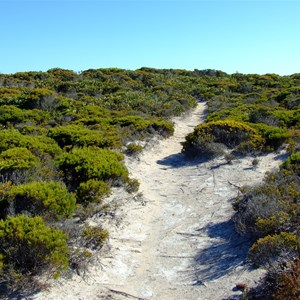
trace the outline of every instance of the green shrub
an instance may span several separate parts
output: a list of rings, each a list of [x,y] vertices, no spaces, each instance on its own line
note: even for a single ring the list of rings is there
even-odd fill
[[[19,98],[19,105],[21,108],[28,109],[39,109],[49,111],[49,110],[53,110],[59,108],[60,104],[60,101],[58,96],[52,91],[46,88],[37,88],[35,89],[25,89],[22,94]]]
[[[158,120],[147,120],[139,116],[127,116],[123,117],[115,118],[111,121],[111,124],[120,126],[121,128],[125,128],[129,130],[131,135],[134,137],[138,134],[139,135],[143,135],[143,134],[147,135],[156,133],[161,135],[165,137],[171,136],[174,132],[174,125],[175,124],[164,121]]]
[[[9,123],[15,124],[21,122],[25,119],[26,114],[20,109],[15,106],[11,105],[4,105],[0,107],[0,123],[4,125],[6,125]]]
[[[61,183],[51,181],[47,182],[39,181],[41,182],[35,182],[14,186],[13,185],[8,194],[9,199],[14,202],[15,213],[20,213],[25,210],[35,215],[38,214],[54,216],[55,218],[59,219],[63,217],[69,217],[73,214],[75,207],[76,201],[75,196],[71,193],[69,193],[65,187],[61,185]]]
[[[271,263],[275,260],[279,258],[281,254],[288,255],[294,254],[292,256],[296,254],[300,242],[294,234],[285,232],[281,232],[281,233],[273,235],[269,235],[265,237],[261,238],[250,248],[249,253],[249,257],[254,264],[258,266]]]
[[[120,145],[120,137],[116,135],[112,135],[109,128],[107,128],[107,131],[91,130],[82,126],[78,125],[69,125],[65,126],[61,126],[53,128],[49,131],[48,136],[56,140],[60,147],[71,146],[77,146],[81,147],[96,146],[101,148],[110,147],[116,147]]]
[[[26,148],[30,150],[37,155],[47,153],[53,157],[63,152],[54,140],[48,137],[41,135],[23,135],[18,131],[14,129],[9,129],[5,130],[0,130],[0,151],[7,150],[14,147],[22,147]]]
[[[138,191],[139,189],[140,183],[137,179],[133,179],[129,178],[126,181],[125,188],[128,193],[133,193]]]
[[[119,153],[106,149],[102,149],[94,147],[90,147],[86,148],[75,148],[68,153],[64,153],[62,156],[58,158],[57,163],[59,167],[63,172],[65,181],[74,188],[76,188],[83,182],[93,179],[104,181],[109,181],[113,184],[118,184],[125,181],[128,176],[128,170],[121,161],[123,160],[123,155]]]
[[[258,130],[258,131],[265,140],[265,145],[264,147],[268,150],[273,150],[271,151],[278,149],[283,143],[288,141],[289,135],[288,130],[286,129],[281,128],[264,124],[253,124],[252,126]]]
[[[126,154],[130,156],[136,156],[142,152],[143,148],[142,146],[134,143],[129,143],[131,144],[128,144],[126,148],[125,153]]]
[[[7,150],[0,153],[0,174],[3,174],[17,170],[29,169],[35,167],[37,164],[37,159],[28,149],[19,147],[15,147]]]
[[[84,229],[82,233],[82,237],[84,238],[84,246],[94,249],[96,249],[102,247],[104,243],[109,236],[109,233],[105,230],[100,227],[96,226],[89,226],[87,225]]]
[[[18,99],[22,92],[22,90],[17,88],[11,87],[0,87],[0,105],[16,105],[20,102],[19,101]]]
[[[300,152],[295,152],[297,153],[292,153],[286,161],[284,162],[283,167],[288,168],[288,167],[299,166],[300,164]]]
[[[294,172],[283,169],[280,171],[268,174],[265,179],[264,183],[259,186],[242,190],[243,193],[237,198],[234,204],[234,207],[237,211],[233,218],[237,230],[241,233],[254,235],[255,237],[284,231],[295,232],[299,226],[298,223],[298,216],[300,209],[298,202],[300,195],[300,179]]]
[[[182,150],[187,156],[195,156],[195,155],[212,157],[219,155],[218,144],[222,144],[231,149],[236,149],[240,151],[254,152],[260,150],[263,144],[263,140],[256,130],[244,123],[231,120],[222,120],[198,125],[194,130],[194,132],[187,135]],[[217,151],[213,151],[216,146]]]
[[[41,217],[30,218],[23,215],[14,217],[8,217],[7,220],[0,220],[0,278],[7,284],[14,284],[16,280],[20,279],[24,276],[41,274],[44,271],[48,271],[57,276],[68,267],[67,242],[67,237],[62,231],[52,228],[47,227]]]
[[[92,179],[85,182],[81,182],[76,192],[77,199],[77,203],[81,204],[86,205],[91,202],[98,202],[98,203],[102,201],[103,197],[109,195],[110,191],[110,186],[106,183],[102,181]]]

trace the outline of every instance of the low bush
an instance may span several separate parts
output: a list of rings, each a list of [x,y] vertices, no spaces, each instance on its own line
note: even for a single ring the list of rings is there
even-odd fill
[[[256,288],[251,289],[247,295],[248,299],[275,299],[282,300],[288,299],[295,300],[299,298],[299,265],[300,245],[299,232],[300,228],[299,223],[300,207],[299,203],[300,191],[300,183],[298,163],[300,157],[296,152],[288,158],[279,171],[267,174],[263,184],[257,187],[242,189],[242,195],[235,200],[234,207],[237,211],[233,218],[235,222],[236,228],[241,234],[247,234],[256,241],[250,249],[248,257],[256,266],[263,266],[267,267],[267,275]]]
[[[249,252],[249,258],[256,266],[267,265],[272,265],[273,261],[279,260],[280,257],[284,257],[284,259],[295,257],[297,254],[298,246],[300,242],[294,234],[286,232],[280,232],[279,234],[269,235],[262,238],[258,239],[250,249]]]
[[[15,106],[11,105],[4,105],[0,107],[0,124],[6,125],[11,124],[15,124],[24,121],[24,120],[26,117],[26,113],[20,109]]]
[[[66,126],[59,126],[49,130],[48,136],[54,139],[59,145],[62,148],[66,146],[72,146],[72,147],[76,146],[81,147],[96,146],[101,148],[110,147],[115,147],[120,146],[120,136],[116,135],[109,134],[108,132],[97,130],[91,130],[82,126],[78,125],[68,125]]]
[[[133,179],[129,178],[126,180],[125,187],[126,191],[129,193],[133,193],[138,191],[140,186],[140,182],[136,179]]]
[[[298,201],[300,194],[300,179],[294,172],[283,169],[281,171],[270,173],[265,179],[264,183],[257,187],[242,189],[242,195],[235,199],[234,206],[235,210],[237,211],[233,218],[235,222],[237,230],[241,233],[254,235],[259,237],[268,234],[277,233],[281,231],[288,231],[292,232],[296,230],[298,226],[297,215],[299,214],[300,208]]]
[[[105,230],[102,228],[98,226],[90,226],[86,225],[82,233],[82,236],[84,240],[84,246],[89,248],[94,249],[101,248],[106,240],[109,236],[109,233]]]
[[[123,158],[124,158],[122,154],[106,149],[102,149],[95,147],[89,147],[85,148],[74,148],[69,153],[65,153],[57,159],[57,164],[64,174],[64,180],[71,189],[76,189],[82,182],[86,182],[91,179],[111,182],[111,184],[116,185],[120,184],[128,178],[128,171],[122,162]]]
[[[231,120],[222,120],[198,125],[194,130],[194,132],[187,135],[182,150],[187,156],[202,156],[213,157],[222,153],[219,145],[221,144],[231,149],[235,149],[239,152],[256,152],[262,149],[263,140],[256,130],[244,123]]]
[[[37,155],[45,154],[46,153],[53,157],[63,152],[56,142],[52,139],[48,137],[41,135],[25,135],[21,134],[18,130],[12,129],[6,129],[0,131],[0,151],[7,150],[14,147],[21,147],[26,148]]]
[[[284,168],[292,168],[298,166],[300,166],[300,152],[295,152],[297,153],[292,153],[288,158],[283,165]]]
[[[264,138],[265,142],[264,148],[269,151],[273,151],[277,149],[284,143],[288,141],[289,137],[289,133],[287,129],[271,126],[264,124],[251,124],[252,127],[256,128],[263,138]]]
[[[266,276],[262,279],[260,281],[259,285],[251,289],[246,293],[247,299],[252,300],[263,300],[267,299],[274,300],[296,300],[300,299],[300,262],[299,258],[295,258],[289,262],[285,261],[279,264],[278,268],[269,270]]]
[[[35,167],[37,164],[37,159],[28,149],[20,147],[14,147],[0,153],[0,174],[3,174],[17,170],[29,169]]]
[[[160,120],[147,120],[139,116],[126,116],[124,117],[114,118],[109,122],[113,125],[117,125],[124,129],[121,131],[124,132],[129,131],[129,134],[127,133],[131,139],[145,137],[153,134],[157,134],[161,135],[165,137],[171,136],[174,132],[174,124],[172,123]]]
[[[11,201],[14,208],[14,212],[16,215],[25,211],[33,215],[42,215],[59,219],[63,217],[70,217],[74,212],[76,201],[75,196],[67,191],[66,187],[62,186],[61,183],[53,182],[35,182],[13,186],[11,188],[7,193],[1,196],[7,201]]]
[[[105,182],[93,179],[91,179],[86,182],[81,183],[76,191],[77,203],[83,204],[85,206],[90,203],[92,202],[99,203],[102,201],[103,197],[108,196],[110,192],[110,186],[106,183]]]
[[[47,227],[42,218],[38,217],[31,218],[23,215],[13,217],[8,217],[7,220],[0,220],[0,277],[2,282],[9,288],[17,287],[19,282],[27,278],[28,280],[33,275],[38,275],[45,271],[49,272],[56,277],[60,275],[62,271],[66,270],[68,263],[68,258],[67,237],[62,231],[53,228]]]
[[[129,143],[131,144],[128,144],[126,148],[125,153],[126,154],[129,156],[136,156],[142,152],[143,151],[143,147],[140,145],[133,143]]]

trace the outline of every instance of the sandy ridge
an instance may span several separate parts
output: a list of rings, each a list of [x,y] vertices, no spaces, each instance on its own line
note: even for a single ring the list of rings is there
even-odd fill
[[[109,201],[119,206],[113,218],[100,218],[96,215],[90,222],[94,224],[101,224],[110,230],[110,252],[101,253],[84,277],[73,275],[72,279],[61,279],[53,285],[50,290],[36,295],[34,299],[167,299],[204,299],[222,299],[239,296],[240,292],[232,290],[236,283],[241,282],[251,285],[263,274],[263,270],[251,270],[244,262],[248,244],[235,233],[230,218],[233,212],[230,200],[237,195],[239,186],[261,182],[265,172],[279,165],[281,156],[277,154],[271,154],[260,158],[258,168],[252,168],[252,158],[239,159],[230,164],[226,164],[223,158],[200,164],[187,163],[181,153],[181,143],[186,135],[198,124],[204,120],[205,104],[200,103],[191,113],[174,119],[175,125],[175,135],[165,140],[158,140],[148,143],[144,152],[138,159],[127,158],[126,163],[132,177],[139,179],[141,183],[139,194],[133,196],[117,189]]]

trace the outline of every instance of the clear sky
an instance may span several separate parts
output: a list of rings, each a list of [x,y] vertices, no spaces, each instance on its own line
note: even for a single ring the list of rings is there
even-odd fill
[[[249,1],[245,0],[222,0],[218,1],[190,0],[147,0],[112,0],[108,1],[68,0],[39,0],[34,1],[20,0],[0,0],[0,25],[1,31],[0,56],[0,73],[13,73],[21,71],[44,71],[56,67],[80,71],[92,68],[115,67],[134,70],[141,67],[195,69],[216,69],[231,73],[276,73],[282,75],[287,75],[300,72],[300,1],[258,0]]]

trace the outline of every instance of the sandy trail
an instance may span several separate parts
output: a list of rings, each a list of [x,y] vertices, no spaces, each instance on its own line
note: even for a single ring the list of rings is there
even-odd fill
[[[110,232],[110,240],[111,250],[105,254],[101,253],[97,262],[93,264],[84,278],[74,275],[71,280],[62,279],[55,283],[50,290],[36,295],[35,299],[143,299],[188,300],[199,299],[203,300],[223,299],[240,295],[239,291],[234,291],[235,284],[239,282],[251,285],[263,274],[263,270],[252,270],[244,263],[249,245],[236,234],[230,219],[233,213],[230,200],[238,194],[238,186],[258,183],[262,180],[265,172],[279,165],[281,156],[275,153],[260,158],[258,168],[252,169],[252,158],[239,159],[228,165],[223,158],[199,164],[188,163],[181,153],[181,143],[189,132],[204,119],[205,104],[201,103],[188,115],[175,119],[175,134],[171,138],[149,143],[139,159],[127,159],[126,163],[132,177],[141,180],[140,195],[129,195],[122,191],[116,191],[110,199],[111,203],[119,203],[115,218],[109,219],[95,217],[90,221],[94,224],[103,224]]]

